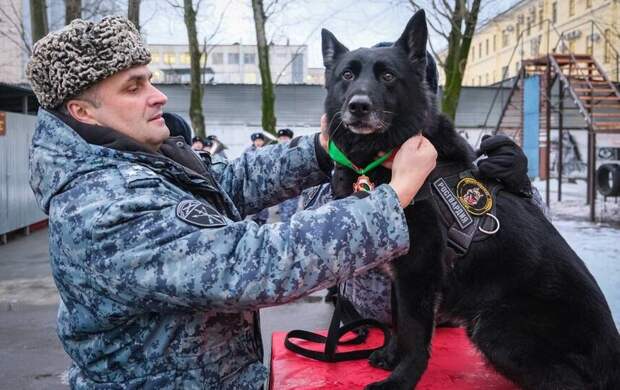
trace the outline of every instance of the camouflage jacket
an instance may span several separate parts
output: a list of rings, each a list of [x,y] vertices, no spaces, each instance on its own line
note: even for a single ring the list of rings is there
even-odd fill
[[[214,163],[207,177],[198,174],[163,156],[135,151],[123,151],[90,143],[54,114],[40,109],[30,152],[31,187],[41,208],[49,215],[49,245],[52,273],[61,297],[57,321],[59,338],[73,362],[68,376],[73,389],[260,389],[264,384],[266,369],[261,362],[261,349],[255,313],[261,307],[285,303],[385,262],[408,251],[409,243],[406,223],[395,193],[389,186],[381,186],[363,199],[351,197],[296,214],[290,222],[260,226],[242,217],[299,194],[300,190],[327,181],[317,159],[316,139],[301,136],[295,144],[272,146],[230,162]]]

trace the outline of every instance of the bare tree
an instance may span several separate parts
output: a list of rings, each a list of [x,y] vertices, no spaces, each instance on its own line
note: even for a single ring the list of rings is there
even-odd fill
[[[47,34],[49,30],[48,26],[46,0],[30,0],[31,31],[31,35],[33,44],[43,37]]]
[[[190,60],[190,82],[191,86],[190,95],[190,103],[189,114],[195,134],[201,137],[205,137],[205,127],[202,103],[203,91],[201,80],[200,53],[196,23],[196,15],[200,6],[201,0],[197,1],[195,7],[192,0],[183,0],[184,18],[188,36]]]
[[[141,0],[128,0],[128,18],[135,26],[139,31],[140,29],[140,8]]]
[[[275,135],[276,122],[275,111],[275,93],[273,83],[271,77],[271,73],[269,61],[269,46],[267,42],[265,29],[268,16],[265,11],[263,0],[252,0],[252,6],[255,25],[259,65],[259,69],[261,77],[262,103],[262,129]],[[273,0],[271,4],[277,3],[277,0]]]
[[[81,18],[82,8],[82,0],[65,0],[65,25],[70,24],[72,20],[76,19]]]
[[[0,7],[0,37],[3,37],[29,56],[31,55],[32,47],[32,42],[23,22],[22,14],[16,6],[14,1],[9,0],[6,7]],[[10,61],[14,61],[14,59],[10,59]]]
[[[480,12],[481,0],[428,0],[424,1],[414,0],[407,0],[414,10],[422,8],[429,8],[433,11],[427,12],[429,26],[434,32],[444,39],[447,44],[445,55],[438,55],[431,42],[429,46],[435,58],[444,71],[445,77],[445,82],[442,101],[442,111],[454,120],[456,113],[471,44]]]

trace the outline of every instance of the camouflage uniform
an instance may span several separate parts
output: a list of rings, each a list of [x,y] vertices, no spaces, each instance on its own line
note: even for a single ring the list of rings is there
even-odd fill
[[[262,360],[257,308],[288,302],[408,252],[409,243],[405,218],[396,195],[389,185],[380,186],[363,200],[351,197],[330,203],[315,210],[296,213],[291,222],[260,226],[242,217],[296,195],[302,189],[325,182],[328,177],[319,167],[317,138],[301,136],[295,144],[273,146],[232,161],[213,164],[214,178],[200,175],[159,154],[114,149],[89,143],[56,115],[40,109],[30,154],[32,188],[39,204],[49,216],[50,264],[61,298],[58,316],[58,335],[73,364],[68,375],[72,387],[78,389],[260,389],[267,375]],[[178,208],[185,202],[209,212],[203,227],[182,218]]]
[[[389,276],[382,267],[377,267],[340,283],[338,287],[342,296],[346,298],[350,301],[361,316],[365,318],[373,318],[388,324],[392,323],[391,310],[391,280]],[[328,183],[306,190],[302,194],[303,204],[303,208],[310,210],[315,209],[328,202],[332,201],[331,187]]]

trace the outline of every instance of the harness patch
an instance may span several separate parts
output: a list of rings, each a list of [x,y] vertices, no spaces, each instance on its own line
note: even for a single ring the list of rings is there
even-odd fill
[[[176,216],[180,219],[188,223],[201,227],[219,227],[227,225],[226,221],[213,206],[194,200],[184,200],[179,202],[176,208]]]
[[[449,186],[443,178],[439,178],[433,182],[433,185],[445,203],[452,214],[455,218],[461,229],[464,229],[470,225],[474,222],[472,218],[463,206],[459,201],[452,191]]]
[[[486,187],[475,179],[470,177],[466,177],[459,181],[456,187],[456,195],[461,205],[470,213],[477,216],[486,214],[492,208],[493,204],[492,198],[490,193]]]

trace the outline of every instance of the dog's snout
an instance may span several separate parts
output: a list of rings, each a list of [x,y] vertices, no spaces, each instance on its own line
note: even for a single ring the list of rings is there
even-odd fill
[[[359,116],[365,116],[369,114],[372,108],[372,103],[370,99],[367,95],[354,95],[350,100],[348,104],[348,110],[352,115]]]

